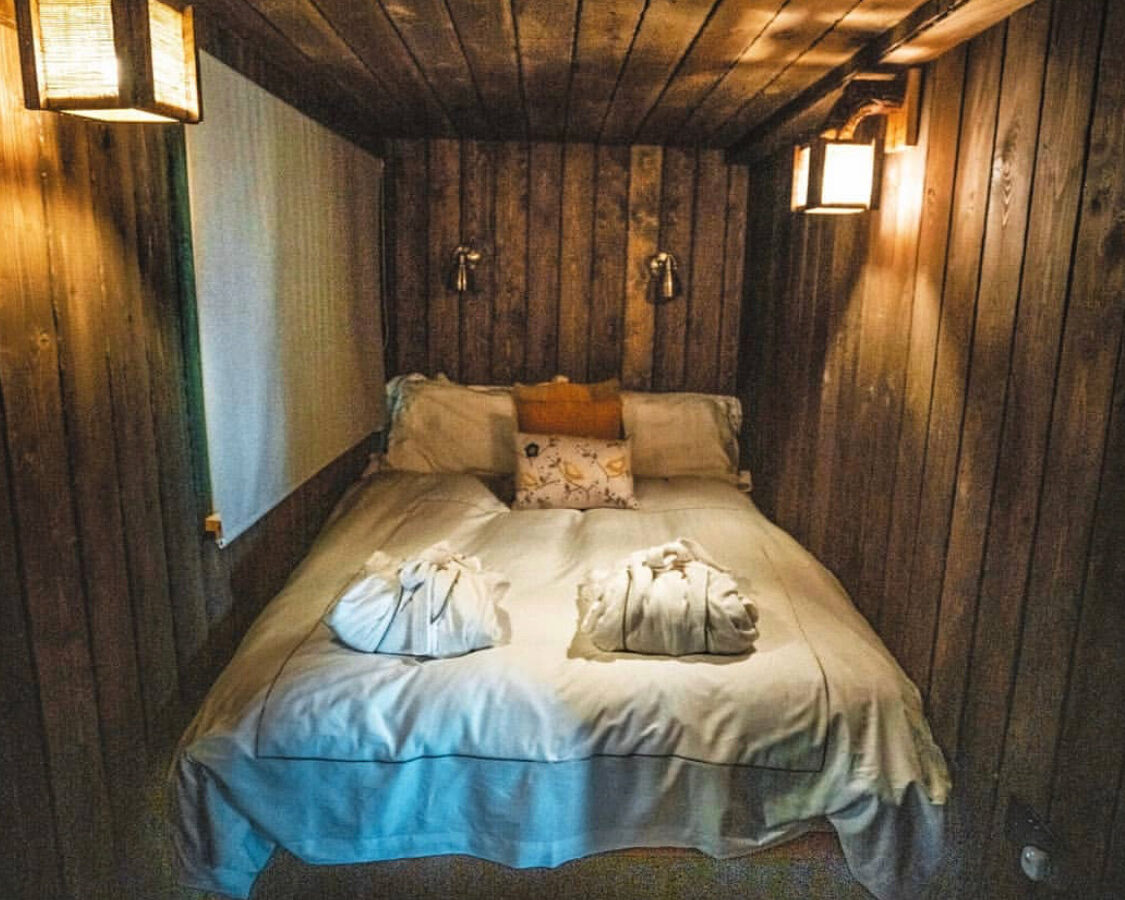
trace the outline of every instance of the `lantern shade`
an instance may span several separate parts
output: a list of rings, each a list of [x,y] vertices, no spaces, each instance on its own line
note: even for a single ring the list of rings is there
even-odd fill
[[[159,0],[15,0],[26,106],[32,109],[46,109],[113,121],[152,122],[182,121],[195,123],[201,119],[198,83],[198,61],[192,8],[181,10]]]
[[[874,207],[877,162],[875,142],[839,141],[819,138],[811,143],[795,147],[791,207],[795,211],[824,214],[858,213]]]

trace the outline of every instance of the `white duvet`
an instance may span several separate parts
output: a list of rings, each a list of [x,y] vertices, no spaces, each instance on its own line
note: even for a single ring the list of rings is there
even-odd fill
[[[518,866],[554,865],[581,855],[629,846],[690,846],[718,856],[738,855],[801,831],[812,818],[826,814],[836,827],[854,874],[878,896],[913,896],[938,860],[948,773],[922,716],[918,694],[830,574],[729,484],[703,479],[640,480],[638,510],[509,510],[472,476],[383,474],[371,477],[347,496],[304,563],[255,624],[185,735],[172,769],[173,824],[178,862],[186,884],[244,897],[277,843],[310,862],[344,862],[463,852]],[[662,657],[603,652],[577,633],[577,586],[587,571],[681,536],[697,542],[757,605],[759,637],[748,655]],[[507,578],[512,585],[500,605],[510,641],[456,658],[427,660],[355,652],[341,644],[321,620],[326,608],[375,550],[403,559],[441,540]]]

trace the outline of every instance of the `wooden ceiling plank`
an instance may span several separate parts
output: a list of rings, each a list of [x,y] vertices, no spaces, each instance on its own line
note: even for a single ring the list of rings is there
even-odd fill
[[[673,143],[680,126],[702,100],[721,80],[765,30],[788,0],[721,0],[716,10],[706,22],[700,35],[665,88],[662,95],[647,115],[639,130],[638,139],[641,143]]]
[[[885,56],[883,61],[890,65],[917,65],[931,60],[978,34],[1027,5],[1034,0],[964,0],[959,3],[947,3],[948,11],[933,20],[929,26]]]
[[[696,39],[716,4],[716,0],[651,0],[646,8],[606,114],[600,139],[609,143],[632,143],[645,116],[659,98],[665,86]]]
[[[338,33],[347,36],[348,43],[369,68],[377,71],[388,92],[399,100],[408,109],[400,136],[416,137],[429,136],[454,136],[456,131],[440,97],[425,77],[383,9],[375,4],[358,4],[351,0],[316,0],[318,7]]]
[[[355,95],[349,86],[323,72],[265,18],[240,0],[202,0],[196,21],[200,46],[229,66],[259,84],[322,124],[377,155],[385,153],[381,128],[361,98]]]
[[[377,78],[359,58],[309,0],[240,0],[265,19],[319,69],[350,89],[350,96],[380,123],[387,122],[383,129],[386,133],[395,131],[400,114],[389,95]]]
[[[713,90],[707,95],[680,129],[679,141],[702,143],[741,108],[746,99],[755,95],[827,33],[862,0],[791,0],[778,14],[758,40],[753,43]]]
[[[831,70],[762,119],[750,125],[740,139],[728,145],[727,156],[729,161],[745,161],[763,158],[783,143],[813,133],[823,120],[812,113],[830,108],[829,96],[838,96],[843,86],[858,72],[905,58],[900,52],[903,48],[919,46],[918,41],[924,40],[929,52],[939,55],[984,31],[1016,8],[1027,5],[1033,0],[929,0],[868,44],[843,64]],[[938,53],[938,43],[932,34],[941,25],[944,44]],[[970,25],[978,30],[970,33]]]
[[[827,73],[846,63],[872,41],[924,4],[925,0],[863,0],[820,40],[785,69],[756,96],[748,98],[741,109],[717,130],[711,143],[726,146],[739,138],[755,123],[764,119]]]
[[[472,71],[448,10],[442,0],[380,0],[383,9],[425,76],[445,102],[451,119],[462,137],[489,138],[493,136]]]
[[[630,48],[645,5],[643,0],[621,0],[614,3],[584,3],[580,9],[576,47],[567,112],[566,140],[574,142],[592,142],[598,139],[607,108]]]
[[[477,0],[445,0],[470,69],[473,73],[487,115],[497,136],[509,140],[521,140],[527,138],[527,120],[524,108],[515,26],[509,2],[481,2]]]
[[[525,0],[513,4],[521,70],[523,74],[524,100],[531,138],[546,140],[563,140],[566,130],[567,110],[579,0]]]

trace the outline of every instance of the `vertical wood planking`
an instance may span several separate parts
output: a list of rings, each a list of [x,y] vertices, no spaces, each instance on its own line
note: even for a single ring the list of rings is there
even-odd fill
[[[691,286],[685,358],[685,386],[688,390],[705,391],[719,382],[718,365],[722,311],[724,238],[726,220],[727,168],[719,151],[704,150],[698,154],[698,171],[692,229],[692,248],[689,262]]]
[[[973,802],[989,803],[1002,734],[992,723],[1005,706],[1026,569],[998,593],[980,575],[995,476],[1019,283],[1019,273],[1025,250],[1028,205],[1033,172],[1050,14],[1049,4],[1036,4],[1010,19],[990,198],[960,450],[939,613],[937,649],[968,650],[945,640],[956,632],[946,628],[945,610],[951,607],[962,621],[972,613],[973,599],[979,596],[969,678],[983,689],[974,692],[965,711],[962,741],[975,766],[966,780]],[[1019,553],[1016,548],[1004,547],[1000,553]]]
[[[622,304],[625,291],[630,150],[625,146],[600,146],[597,150],[597,198],[595,204],[594,240],[589,331],[590,356],[589,363],[589,377],[596,382],[621,373]]]
[[[462,145],[461,168],[462,177],[461,236],[472,243],[483,256],[475,272],[477,292],[463,295],[460,306],[461,352],[461,377],[468,383],[489,382],[491,372],[492,307],[496,281],[497,263],[494,236],[495,232],[496,144],[466,140]]]
[[[926,441],[924,474],[908,593],[909,613],[901,659],[905,669],[919,684],[929,683],[931,651],[936,625],[950,515],[953,499],[950,488],[955,476],[976,293],[978,285],[1003,58],[1005,30],[998,27],[970,43],[962,122],[973,124],[960,148],[953,203],[956,210],[949,239],[929,427]],[[935,721],[940,741],[947,736]],[[971,614],[960,618],[971,628]]]
[[[557,339],[559,300],[559,256],[560,252],[563,148],[559,143],[531,143],[529,160],[530,182],[527,277],[528,281],[527,342],[523,378],[534,381],[547,380],[556,373],[558,364]]]
[[[903,409],[899,433],[888,541],[884,562],[883,601],[880,607],[879,630],[893,652],[901,653],[904,623],[908,609],[909,572],[917,524],[929,414],[929,403],[932,392],[944,277],[944,263],[948,242],[966,60],[964,46],[942,57],[932,68],[928,98],[930,122],[926,145],[926,172],[918,239],[917,260]]]
[[[431,142],[428,155],[429,216],[427,237],[428,247],[427,354],[429,372],[445,372],[451,378],[458,379],[460,370],[460,312],[458,294],[447,287],[446,281],[451,263],[453,251],[460,241],[460,207],[461,195],[460,146],[456,140],[443,139]]]
[[[94,212],[99,221],[101,271],[107,303],[103,306],[107,365],[107,383],[114,429],[121,508],[147,728],[153,733],[161,711],[179,690],[164,544],[151,538],[162,533],[156,441],[152,421],[151,377],[144,351],[143,320],[146,297],[137,260],[139,218],[151,211],[136,209],[136,184],[150,176],[139,151],[140,125],[117,128],[95,126],[86,131],[91,144]]]
[[[593,256],[593,232],[595,180],[596,174],[594,144],[565,144],[562,192],[562,239],[560,263],[560,307],[558,327],[558,371],[574,380],[587,379],[589,354],[588,337],[590,286]]]
[[[631,385],[667,390],[733,391],[737,371],[749,171],[726,165],[717,152],[576,144],[460,142],[456,155],[450,141],[395,141],[388,176],[389,318],[397,344],[390,373],[419,370],[445,373],[469,382],[540,380],[560,373],[578,381],[618,375]],[[440,221],[452,220],[454,194],[446,175],[455,156],[460,169],[459,234],[483,251],[477,271],[478,293],[460,297],[438,286],[448,271],[453,235],[435,241]],[[677,253],[685,293],[671,302],[652,305],[647,259],[659,248]],[[459,328],[444,321],[453,310],[458,316]],[[433,304],[448,304],[449,310],[435,315]],[[418,160],[430,159],[429,174]]]
[[[1091,529],[1096,511],[1125,307],[1125,246],[1122,242],[1122,224],[1125,220],[1125,189],[1117,162],[1125,151],[1120,115],[1125,103],[1125,55],[1120,48],[1125,36],[1125,17],[1112,10],[1104,40],[1086,173],[1088,189],[1081,209],[1071,285],[1062,337],[1044,470],[1018,653],[1007,672],[1012,688],[998,789],[1013,792],[1041,807],[1049,802],[1049,782],[1038,766],[1069,765],[1069,760],[1056,760],[1055,753],[1081,603]],[[994,855],[990,874],[1004,884],[1015,884],[1013,873]],[[1003,803],[997,803],[993,840],[1003,834]],[[1076,16],[1075,4],[1067,4],[1066,17]],[[1088,6],[1083,10],[1092,18],[1098,11]],[[1074,38],[1091,36],[1078,28]]]
[[[955,763],[956,817],[951,876],[968,890],[997,897],[1047,895],[1026,885],[1004,831],[1009,798],[1028,800],[1067,846],[1068,891],[1116,897],[1125,882],[1125,757],[1118,589],[1122,565],[1121,436],[1125,315],[1125,178],[1115,161],[1123,155],[1125,11],[1101,0],[1066,3],[1042,1],[928,67],[925,188],[916,236],[909,201],[915,178],[892,172],[865,247],[835,223],[827,245],[778,206],[770,215],[781,247],[798,257],[771,298],[754,289],[771,265],[747,256],[749,392],[773,376],[776,385],[767,405],[746,404],[773,472],[776,515],[801,533],[807,507],[809,542],[841,575],[909,672],[920,678],[936,735]],[[858,256],[861,315],[855,317],[841,270],[849,256]],[[839,525],[858,500],[864,505],[858,545]],[[811,393],[791,382],[807,364],[824,385]],[[821,321],[808,322],[808,309],[829,318],[827,354],[818,361]],[[833,359],[858,351],[853,377]],[[811,490],[802,455],[815,443]],[[768,166],[780,184],[788,173],[784,158]],[[888,491],[893,498],[889,513],[875,508]]]
[[[630,150],[629,212],[624,314],[623,355],[621,375],[623,387],[644,391],[651,387],[653,369],[654,307],[650,299],[650,275],[646,262],[656,252],[659,233],[661,172],[663,153],[659,147],[635,146]]]
[[[0,167],[5,173],[5,200],[0,206],[0,232],[6,236],[5,254],[0,259],[0,331],[6,350],[0,356],[11,500],[18,521],[17,546],[24,593],[28,600],[28,632],[32,645],[65,892],[75,895],[87,890],[108,891],[113,869],[113,839],[101,745],[75,521],[59,377],[58,343],[50,300],[48,247],[43,239],[47,229],[40,179],[41,153],[50,154],[51,148],[40,143],[40,121],[48,116],[28,114],[20,108],[17,90],[4,91],[0,133]],[[19,84],[15,34],[0,28],[0,70],[7,85]]]
[[[395,145],[388,181],[390,226],[386,229],[391,245],[389,256],[391,288],[388,300],[394,311],[397,371],[402,373],[428,370],[427,325],[427,303],[429,282],[427,233],[430,203],[426,160],[428,145],[423,141],[397,141]]]
[[[659,249],[673,253],[682,264],[691,259],[693,207],[695,192],[696,152],[690,149],[666,148],[664,154]],[[656,309],[655,326],[653,385],[656,390],[671,390],[685,382],[685,360],[687,317],[687,305],[682,298],[674,302],[659,304]],[[680,273],[686,294],[690,292],[693,274],[690,269],[682,269]]]
[[[493,313],[493,349],[491,379],[497,383],[510,382],[518,378],[524,367],[527,330],[527,254],[529,202],[528,146],[522,143],[505,143],[500,145],[497,152],[495,241],[496,251],[496,291]]]
[[[733,395],[737,387],[741,321],[741,303],[747,231],[747,214],[749,169],[745,166],[729,166],[726,202],[724,213],[725,225],[723,261],[722,308],[720,318],[719,356],[716,391]]]
[[[60,861],[52,813],[51,792],[42,737],[44,725],[40,708],[17,552],[16,512],[9,480],[10,462],[7,450],[7,426],[3,402],[3,381],[0,377],[0,683],[3,687],[3,712],[5,724],[0,733],[0,801],[5,811],[5,835],[11,847],[19,847],[19,853],[5,853],[0,861],[0,885],[18,897],[52,897],[62,895]],[[7,275],[0,270],[0,286],[9,287]]]
[[[106,336],[99,324],[108,318],[99,266],[90,262],[100,258],[99,230],[112,224],[94,221],[85,125],[58,117],[45,117],[41,123],[45,146],[57,145],[59,157],[43,166],[44,204],[51,215],[68,217],[66,227],[52,228],[47,235],[52,299],[59,336],[64,416],[72,458],[76,526],[83,568],[104,763],[115,822],[121,828],[127,819],[126,799],[137,786],[142,767],[136,765],[136,750],[145,748],[136,733],[146,717],[142,699],[142,682],[132,622],[131,592],[115,444],[114,414],[106,387]]]

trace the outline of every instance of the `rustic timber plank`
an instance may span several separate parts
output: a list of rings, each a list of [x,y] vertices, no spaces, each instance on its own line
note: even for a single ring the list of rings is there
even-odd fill
[[[925,449],[939,333],[946,255],[951,225],[952,201],[966,63],[966,51],[960,47],[933,65],[927,99],[929,126],[925,144],[926,168],[919,237],[903,411],[899,433],[888,541],[884,561],[883,601],[879,617],[879,632],[895,654],[901,653],[908,605],[909,578],[922,488]]]
[[[728,177],[727,192],[724,214],[725,225],[723,268],[722,308],[720,318],[719,358],[716,389],[721,393],[734,394],[737,388],[745,254],[747,230],[748,182],[748,168],[740,165],[727,166]]]
[[[4,410],[4,384],[0,378],[0,680],[5,727],[0,728],[0,803],[5,811],[5,840],[20,851],[0,856],[0,887],[14,897],[52,897],[62,895],[61,864],[51,806],[51,791],[43,745],[44,724],[41,715],[17,550],[17,513],[9,479],[11,465],[7,449],[7,426]],[[9,287],[9,277],[0,264],[0,284]]]
[[[618,3],[583,4],[578,24],[567,112],[566,140],[573,142],[592,142],[598,139],[613,92],[625,62],[638,23],[646,5],[642,0],[623,0]]]
[[[723,146],[729,146],[745,134],[753,125],[766,119],[784,105],[787,99],[800,94],[825,75],[842,65],[846,65],[867,46],[925,2],[925,0],[863,0],[835,23],[834,27],[813,43],[760,90],[748,98],[713,134],[712,140]]]
[[[1033,0],[964,0],[964,2],[943,4],[948,8],[942,14],[935,16],[925,27],[882,59],[887,65],[915,65],[935,59],[945,53],[1013,15]]]
[[[697,153],[687,148],[665,148],[663,164],[660,237],[658,249],[674,253],[681,265],[680,275],[684,292],[681,297],[660,304],[656,307],[653,376],[653,385],[656,390],[676,390],[684,383],[688,296],[691,289],[692,271],[685,267],[692,254],[692,233]]]
[[[513,4],[524,101],[530,135],[536,139],[563,140],[566,133],[567,111],[580,0],[526,0],[520,3]]]
[[[453,379],[458,379],[460,368],[460,296],[446,285],[454,250],[461,241],[461,197],[460,144],[456,140],[442,139],[430,142],[427,167],[429,214],[427,237],[428,253],[427,311],[428,371],[432,374],[443,372]]]
[[[389,93],[409,104],[407,115],[400,115],[397,137],[449,137],[454,135],[454,128],[441,97],[427,80],[382,7],[375,3],[358,4],[350,0],[316,0],[317,6],[334,30],[343,37],[369,70],[376,71]]]
[[[627,222],[630,150],[626,147],[604,145],[597,148],[597,193],[595,205],[592,280],[590,287],[589,356],[589,378],[595,382],[620,375],[622,358],[623,302],[626,278]]]
[[[379,0],[379,4],[386,13],[400,37],[422,70],[424,77],[438,86],[447,112],[461,137],[487,138],[494,136],[483,106],[477,84],[459,40],[448,9],[442,0]]]
[[[605,116],[600,138],[605,142],[631,143],[636,140],[637,131],[646,114],[653,106],[698,34],[715,4],[715,0],[651,0],[646,5],[631,47]]]
[[[934,652],[935,678],[946,688],[950,680],[961,681],[969,661],[970,622],[976,617],[976,638],[969,678],[971,682],[980,673],[976,666],[1007,668],[1014,644],[1026,566],[1026,546],[1012,541],[1001,548],[991,536],[990,515],[998,462],[1014,325],[1020,285],[1017,277],[1024,259],[1031,188],[1034,177],[1050,15],[1050,7],[1041,3],[1013,18],[1009,25],[991,188],[959,458]],[[1016,569],[1001,583],[981,583],[981,570],[987,537],[991,553],[1002,564],[1009,558]],[[1007,447],[1022,466],[1039,466],[1028,456],[1029,445]],[[941,695],[939,700],[951,719],[962,706],[959,696]],[[991,736],[981,734],[971,752],[975,761],[983,758],[983,745]],[[1006,691],[986,691],[993,704],[1006,703]],[[1037,482],[1024,484],[1035,497]]]
[[[84,578],[104,764],[117,833],[128,821],[127,798],[138,789],[145,753],[145,715],[130,601],[130,585],[116,457],[113,410],[106,387],[106,345],[107,299],[97,261],[102,253],[97,231],[104,225],[94,219],[86,138],[91,125],[61,116],[43,116],[40,121],[43,148],[53,148],[43,165],[44,204],[50,221],[64,221],[66,226],[50,228],[46,236],[50,265],[50,290],[58,328],[63,408],[73,471],[75,515]]]
[[[147,729],[152,737],[163,710],[178,693],[178,674],[164,544],[152,538],[162,533],[159,479],[156,469],[157,450],[152,418],[151,376],[144,350],[145,336],[141,330],[145,297],[138,260],[139,224],[154,212],[148,208],[137,209],[136,185],[148,176],[139,148],[143,126],[92,126],[86,130],[91,149],[92,198],[99,227],[101,273],[108,302],[104,309],[108,393],[116,437],[118,476],[121,492],[121,509]]]
[[[105,773],[102,765],[98,715],[78,547],[59,378],[58,340],[51,307],[45,213],[40,183],[40,120],[50,115],[25,112],[19,90],[8,87],[20,84],[15,33],[5,28],[0,31],[0,71],[5,89],[0,91],[0,171],[5,172],[4,202],[0,204],[0,231],[5,237],[5,252],[0,259],[0,337],[0,367],[8,463],[7,482],[18,521],[16,539],[43,726],[42,746],[52,789],[52,809],[62,863],[63,891],[75,896],[88,889],[107,892],[113,879],[113,840]]]
[[[381,134],[373,126],[371,117],[352,101],[351,94],[330,77],[319,71],[310,60],[256,12],[239,0],[206,0],[206,5],[198,9],[196,17],[197,43],[202,49],[320,123],[377,155],[385,154],[386,148]]]
[[[567,143],[564,148],[564,163],[562,187],[562,236],[561,253],[558,371],[574,380],[581,381],[587,379],[589,352],[588,341],[590,286],[593,256],[594,189],[596,173],[594,144]]]
[[[1004,29],[998,29],[981,36],[970,46],[962,120],[963,125],[953,203],[956,211],[949,239],[939,329],[940,336],[936,362],[916,537],[908,593],[909,612],[900,662],[917,684],[929,684],[931,659],[951,507],[968,364],[967,348],[971,346],[973,315],[979,276],[1003,57]],[[934,723],[939,741],[948,748],[948,733],[941,730],[940,718]]]
[[[375,73],[360,60],[346,41],[334,30],[315,5],[307,0],[228,0],[221,7],[225,14],[237,2],[256,13],[313,64],[313,68],[330,76],[357,110],[381,126],[380,130],[393,132],[401,115],[391,95]],[[253,33],[255,37],[263,30],[259,23]]]
[[[529,381],[547,380],[557,372],[557,333],[558,327],[563,148],[561,144],[536,142],[530,145],[529,165],[530,179],[527,268],[527,339],[522,377]]]
[[[496,383],[509,383],[519,378],[524,365],[527,328],[527,268],[529,181],[528,146],[522,143],[506,142],[499,145],[496,162],[496,292],[493,308],[493,326],[492,381]]]
[[[718,388],[718,355],[723,297],[723,265],[725,226],[727,168],[720,150],[699,152],[696,194],[693,216],[692,249],[689,264],[691,288],[685,354],[685,377],[682,387],[688,390],[715,392]]]
[[[427,141],[395,141],[387,179],[388,203],[395,227],[387,229],[391,244],[389,257],[393,292],[388,304],[395,309],[395,373],[424,372],[428,367],[427,330],[427,308],[430,278],[427,236],[430,203],[427,176]]]
[[[627,263],[624,302],[624,326],[621,377],[623,387],[636,390],[651,389],[653,366],[653,343],[655,324],[654,307],[650,299],[650,277],[647,260],[656,253],[659,233],[661,172],[664,152],[658,147],[637,145],[631,148],[628,209]]]
[[[1121,242],[1121,225],[1125,212],[1125,183],[1117,163],[1125,149],[1120,116],[1125,103],[1125,18],[1111,11],[1104,37],[1086,177],[1089,188],[1083,199],[1069,299],[1066,308],[1045,465],[1027,589],[1023,628],[1016,662],[998,790],[1023,796],[1037,806],[1049,803],[1050,785],[1045,775],[1056,762],[1055,751],[1071,664],[1071,648],[1076,634],[1092,523],[1095,515],[1125,309],[1125,249]],[[988,873],[1004,886],[1016,883],[1011,872],[994,856]],[[1064,19],[1085,11],[1091,24],[1097,20],[1098,8],[1067,3]],[[1003,823],[993,820],[993,840],[1003,832]],[[1089,40],[1089,29],[1078,33]]]
[[[690,117],[679,126],[680,139],[688,141],[702,141],[722,128],[742,107],[747,99],[765,88],[775,77],[833,29],[837,23],[862,0],[791,0],[784,9],[784,14],[773,19],[718,83],[694,109]]]
[[[736,63],[782,10],[789,0],[720,0],[656,101],[649,109],[637,133],[638,140],[655,143],[673,138],[679,126],[692,111]]]
[[[506,140],[522,140],[527,138],[527,117],[522,98],[520,67],[512,5],[508,3],[482,3],[477,0],[445,0],[463,53],[477,85],[485,115],[491,123],[493,133]]]
[[[497,273],[497,260],[494,239],[495,227],[496,175],[496,145],[477,141],[462,141],[461,148],[462,196],[461,205],[461,235],[482,253],[482,259],[475,272],[477,292],[465,294],[461,302],[461,377],[468,383],[483,383],[489,381],[491,374],[492,307]]]
[[[144,142],[150,156],[153,176],[145,186],[151,195],[148,206],[155,214],[145,230],[141,258],[142,281],[148,288],[148,301],[145,305],[148,364],[153,376],[152,413],[159,456],[160,499],[180,688],[189,706],[200,700],[209,683],[205,657],[208,625],[201,547],[200,507],[210,498],[199,496],[195,473],[190,425],[192,417],[185,376],[188,365],[182,324],[180,282],[190,275],[182,269],[175,236],[175,209],[182,199],[176,192],[174,165],[183,152],[183,127],[144,131]]]

